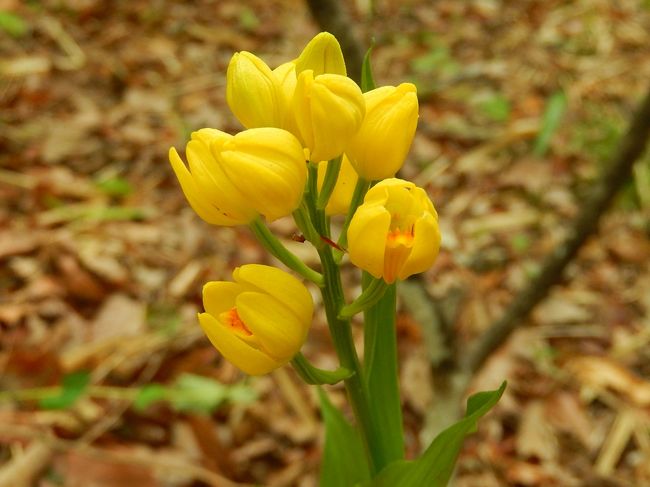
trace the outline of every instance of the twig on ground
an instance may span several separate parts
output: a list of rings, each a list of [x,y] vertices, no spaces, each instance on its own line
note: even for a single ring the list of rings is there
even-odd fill
[[[543,262],[539,273],[515,298],[499,320],[492,325],[481,337],[461,365],[463,370],[471,375],[480,369],[487,359],[500,345],[504,343],[513,331],[524,323],[526,318],[535,306],[547,295],[552,287],[560,281],[564,270],[590,236],[596,233],[600,219],[624,184],[631,176],[634,163],[643,155],[650,136],[650,89],[636,112],[613,160],[593,186],[580,212],[569,226],[565,240],[548,255]]]

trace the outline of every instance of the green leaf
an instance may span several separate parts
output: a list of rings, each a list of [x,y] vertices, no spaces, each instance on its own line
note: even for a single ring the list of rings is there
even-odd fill
[[[104,179],[96,183],[97,187],[103,192],[109,196],[121,197],[130,195],[133,191],[132,185],[126,180],[118,177]]]
[[[171,387],[155,383],[148,384],[141,388],[135,398],[133,404],[135,410],[141,412],[155,402],[166,401],[170,403],[173,408],[180,412],[191,412],[210,413],[227,401],[235,403],[249,403],[256,399],[257,395],[255,391],[247,385],[242,383],[226,385],[207,377],[190,374],[182,374]]]
[[[258,28],[260,24],[260,20],[253,10],[245,6],[239,13],[239,24],[244,30],[249,31],[253,31]]]
[[[404,443],[401,406],[398,380],[396,332],[396,285],[388,286],[381,299],[364,313],[364,372],[369,391],[371,416],[382,435],[381,444],[370,445],[376,451],[375,458],[379,458],[378,467],[380,468],[404,457]],[[364,272],[363,281],[364,290],[370,286],[374,278]]]
[[[13,13],[6,11],[0,11],[0,29],[15,38],[20,38],[26,35],[29,30],[29,27],[23,18]]]
[[[191,374],[183,374],[177,380],[173,387],[168,390],[166,398],[177,411],[184,411],[210,413],[219,407],[225,400],[232,400],[235,402],[250,402],[256,398],[256,393],[250,388],[246,386],[229,386],[207,377]]]
[[[142,412],[148,408],[152,404],[166,399],[167,393],[167,388],[160,384],[153,383],[143,386],[138,392],[133,403],[133,407],[137,412]]]
[[[501,95],[495,95],[483,101],[479,106],[485,115],[495,121],[500,122],[507,120],[510,115],[511,106],[509,100]]]
[[[177,380],[168,398],[176,410],[181,411],[189,411],[209,413],[216,409],[227,398],[227,386],[215,380],[202,376],[190,374],[183,374]]]
[[[64,376],[62,380],[61,390],[58,395],[41,399],[39,403],[42,408],[49,409],[64,409],[73,405],[79,397],[83,395],[90,382],[90,374],[86,371],[79,371]]]
[[[373,46],[371,45],[364,57],[361,74],[361,88],[364,93],[371,90],[375,89],[375,84],[372,72],[371,63],[370,57]]]
[[[505,381],[498,390],[477,393],[468,399],[466,414],[464,418],[439,434],[433,441],[421,457],[413,461],[400,460],[393,463],[380,472],[370,485],[374,487],[418,487],[426,485],[428,487],[446,487],[451,476],[459,453],[466,436],[476,430],[478,420],[484,415],[498,402],[506,387]]]
[[[533,155],[540,157],[544,155],[548,149],[552,137],[559,125],[567,106],[567,99],[565,95],[562,91],[558,91],[551,96],[546,105],[542,120],[542,126],[535,141],[533,151]]]
[[[333,487],[350,486],[370,481],[370,472],[363,446],[359,433],[345,418],[339,410],[332,405],[324,391],[318,387],[321,408],[325,429],[325,443],[322,457],[320,487]]]

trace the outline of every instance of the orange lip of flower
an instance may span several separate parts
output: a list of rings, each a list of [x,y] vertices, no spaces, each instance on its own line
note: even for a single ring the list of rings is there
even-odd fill
[[[252,333],[241,319],[235,306],[225,314],[225,323],[232,328],[235,333],[245,336],[252,336]]]
[[[406,247],[412,246],[414,238],[414,234],[413,227],[405,232],[398,228],[390,231],[387,235],[387,243],[392,247],[396,247],[400,245]]]

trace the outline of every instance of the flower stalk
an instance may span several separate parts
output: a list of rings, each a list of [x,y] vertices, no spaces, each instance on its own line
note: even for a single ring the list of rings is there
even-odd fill
[[[274,256],[288,267],[305,278],[320,287],[325,283],[322,275],[309,267],[296,256],[287,249],[267,227],[260,218],[255,218],[249,226],[260,243]]]

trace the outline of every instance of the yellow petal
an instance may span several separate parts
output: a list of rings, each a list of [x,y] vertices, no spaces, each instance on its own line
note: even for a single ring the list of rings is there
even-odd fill
[[[243,292],[237,298],[236,303],[237,311],[242,321],[260,343],[267,354],[279,360],[289,360],[298,352],[304,341],[304,331],[305,327],[283,303],[270,296],[255,292]]]
[[[364,204],[357,209],[348,228],[348,249],[350,261],[358,267],[370,273],[376,278],[381,278],[384,271],[384,259],[386,238],[389,230],[391,215],[381,206]]]
[[[257,264],[249,264],[236,268],[233,272],[233,278],[239,283],[253,290],[257,290],[270,296],[281,302],[292,311],[300,322],[305,323],[305,334],[311,323],[313,314],[313,301],[311,295],[302,282],[286,272],[274,267]]]
[[[359,87],[349,78],[337,75],[324,74],[315,78],[311,92],[311,113],[313,129],[315,133],[313,147],[310,147],[312,160],[316,161],[329,160],[342,154],[351,139],[359,130],[365,114],[365,103]]]
[[[279,127],[288,131],[298,138],[302,142],[299,129],[296,123],[294,112],[290,108],[296,88],[297,80],[295,66],[295,62],[286,62],[272,71],[278,80],[283,97],[283,102],[285,106],[285,112],[283,122]]]
[[[296,61],[296,73],[299,74],[305,70],[313,70],[315,75],[327,73],[336,74],[346,76],[347,74],[344,59],[339,42],[333,35],[327,32],[321,32],[314,37],[306,46]]]
[[[239,224],[247,224],[256,216],[257,212],[248,202],[246,198],[233,184],[223,170],[222,164],[218,162],[208,147],[198,140],[192,140],[187,145],[187,157],[192,175],[200,191],[216,210]]]
[[[403,83],[397,87],[387,86],[378,88],[363,94],[366,104],[366,115],[360,129],[351,139],[346,152],[356,170],[365,180],[378,180],[391,177],[400,169],[409,151],[416,130],[418,117],[418,102],[415,86],[409,83]]]
[[[198,314],[199,322],[206,335],[215,348],[228,360],[244,372],[250,375],[260,375],[268,373],[282,365],[284,362],[275,360],[263,352],[252,347],[241,340],[226,327],[212,316],[206,313]]]
[[[275,128],[258,128],[241,132],[231,141],[222,146],[222,151],[218,154],[224,171],[230,181],[243,181],[238,189],[248,204],[272,221],[276,219],[290,214],[300,205],[307,177],[307,171],[302,147],[299,141],[287,131]]]
[[[329,160],[342,154],[350,139],[359,130],[365,111],[365,102],[359,87],[349,78],[334,74],[323,74],[314,78],[313,70],[305,70],[299,75],[292,106],[303,143],[310,151],[311,161],[318,161]]]
[[[249,52],[244,51],[234,54],[227,69],[227,91],[226,96],[227,102],[232,111],[245,128],[264,127],[280,127],[283,122],[286,102],[278,81],[276,77],[270,69],[261,59]]]
[[[217,129],[209,128],[203,128],[199,130],[191,133],[191,140],[197,140],[203,144],[207,148],[218,140],[224,142],[228,140],[232,139],[233,136],[225,132],[221,131]]]
[[[213,206],[196,182],[174,148],[170,148],[169,155],[170,162],[183,191],[192,209],[204,220],[210,224],[228,226],[232,226],[247,223],[222,212]]]
[[[235,307],[235,303],[237,295],[246,289],[239,284],[233,282],[223,281],[212,281],[205,284],[202,292],[203,304],[206,312],[217,318],[222,313]]]
[[[420,219],[416,220],[414,228],[414,239],[411,252],[404,265],[397,275],[401,279],[405,279],[411,275],[428,270],[434,263],[439,251],[441,236],[437,219],[432,214],[427,212]]]

